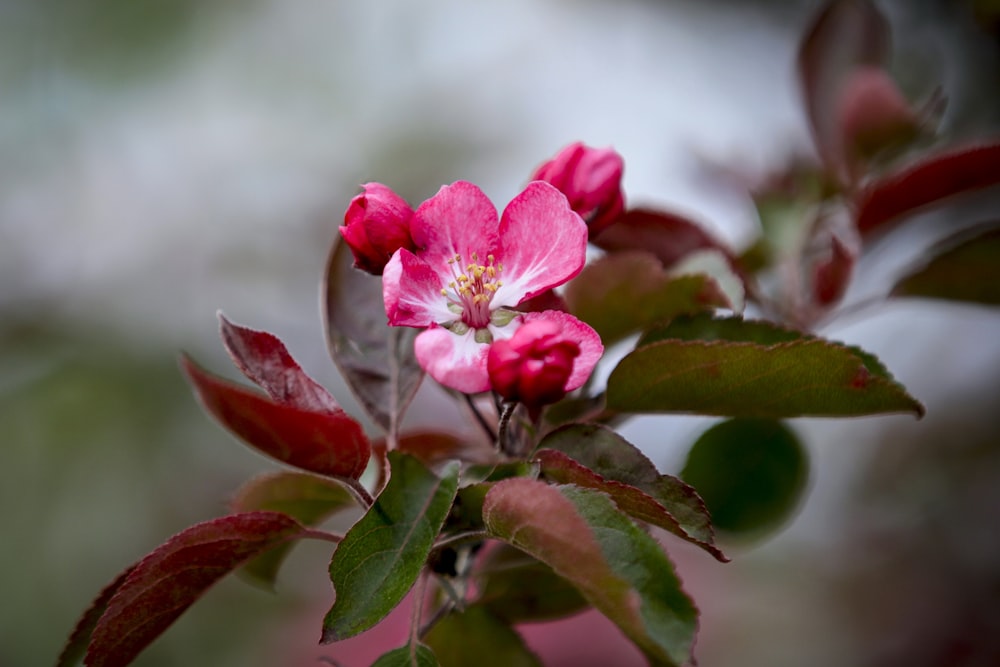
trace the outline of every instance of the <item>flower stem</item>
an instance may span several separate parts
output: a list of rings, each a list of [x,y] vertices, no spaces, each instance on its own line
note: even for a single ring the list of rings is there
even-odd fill
[[[500,451],[506,454],[511,454],[510,450],[510,443],[508,442],[509,428],[509,424],[512,416],[517,406],[516,402],[507,402],[502,405],[499,420],[497,442],[497,446]]]

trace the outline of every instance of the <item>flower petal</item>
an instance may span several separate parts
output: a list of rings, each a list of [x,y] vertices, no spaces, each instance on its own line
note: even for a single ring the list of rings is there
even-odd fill
[[[564,388],[567,392],[577,389],[585,383],[603,354],[604,348],[599,335],[588,325],[569,314],[560,311],[526,312],[522,317],[524,325],[532,321],[545,320],[553,321],[560,325],[564,337],[572,340],[579,345],[580,353],[574,360],[573,370]]]
[[[461,336],[439,326],[432,326],[418,335],[415,341],[415,353],[418,362],[425,371],[440,384],[467,394],[479,393],[491,388],[487,368],[487,358],[490,345],[476,342],[472,329]]]
[[[571,210],[565,196],[548,183],[537,181],[531,183],[506,206],[501,218],[499,230],[501,244],[497,259],[503,264],[502,285],[494,297],[493,307],[512,306],[571,279],[581,271],[586,261],[587,227],[583,220]]]
[[[385,266],[383,274],[383,299],[389,324],[395,326],[426,327],[436,322],[440,323],[456,319],[454,314],[448,311],[446,298],[440,294],[444,283],[442,278],[433,268],[412,253],[405,249],[399,249]]]
[[[471,253],[477,253],[481,262],[485,262],[487,254],[494,253],[498,245],[498,218],[496,208],[478,187],[465,181],[459,181],[447,186],[443,186],[436,195],[419,206],[411,222],[411,232],[417,248],[418,256],[444,275],[451,275],[446,261],[459,254],[464,263],[471,262]]]

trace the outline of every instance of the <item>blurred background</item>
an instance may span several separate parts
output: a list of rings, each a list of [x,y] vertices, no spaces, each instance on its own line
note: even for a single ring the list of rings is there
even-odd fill
[[[326,256],[348,202],[366,180],[385,182],[416,204],[457,178],[476,182],[502,208],[536,166],[572,140],[614,147],[626,158],[625,190],[630,204],[656,204],[693,217],[739,248],[755,234],[756,217],[746,191],[720,173],[763,174],[812,149],[794,77],[795,49],[816,1],[701,2],[568,0],[321,2],[158,0],[0,0],[0,514],[0,667],[51,665],[80,612],[112,577],[179,529],[225,512],[225,502],[246,478],[275,466],[237,443],[200,412],[176,367],[182,349],[216,372],[235,377],[219,343],[215,313],[278,334],[307,371],[331,388],[348,410],[358,412],[327,356],[319,313],[319,285]],[[735,561],[725,566],[677,542],[666,543],[703,615],[697,653],[701,665],[990,665],[1000,661],[1000,312],[913,300],[891,304],[822,333],[875,352],[928,410],[929,416],[794,421],[813,461],[808,492],[798,514],[765,541],[728,545]],[[332,600],[323,544],[298,547],[274,596],[230,578],[215,588],[137,661],[136,665],[264,666],[322,664],[315,655],[338,656],[335,648],[314,649],[323,613]],[[950,99],[941,130],[956,141],[997,135],[1000,113],[997,2],[884,1],[894,32],[893,70],[910,100],[924,98],[939,84]],[[712,420],[675,417],[637,419],[625,433],[667,472],[678,472],[687,448]],[[951,214],[1000,216],[996,191]],[[414,421],[433,419],[433,389],[412,410]]]

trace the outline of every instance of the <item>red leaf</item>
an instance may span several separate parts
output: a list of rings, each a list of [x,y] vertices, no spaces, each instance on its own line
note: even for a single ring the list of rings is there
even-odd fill
[[[733,265],[731,250],[697,224],[679,215],[645,209],[634,209],[626,212],[612,225],[591,240],[595,245],[609,252],[628,250],[643,250],[654,254],[667,269],[694,251],[705,249],[720,250]]]
[[[186,356],[181,357],[182,368],[192,383],[204,408],[224,426],[253,447],[282,462],[318,474],[356,479],[363,473],[369,461],[371,448],[360,424],[341,410],[333,413],[307,410],[290,403],[280,403],[240,386],[221,379],[202,370]]]
[[[121,573],[109,584],[102,591],[80,618],[59,656],[56,667],[72,667],[78,664],[80,660],[84,655],[95,627],[106,610],[111,599],[133,571],[137,565],[132,565]]]
[[[245,561],[287,541],[301,536],[305,529],[291,517],[277,512],[253,512],[223,517],[192,526],[171,538],[134,566],[108,603],[93,632],[85,659],[88,667],[114,667],[127,665],[171,624],[214,583]]]
[[[220,332],[225,346],[237,367],[252,381],[261,387],[277,402],[293,404],[305,410],[335,413],[342,410],[332,395],[323,387],[310,378],[293,359],[282,342],[272,334],[251,329],[232,323],[220,311]]]
[[[899,222],[902,216],[913,213],[921,208],[952,196],[995,185],[1000,183],[1000,143],[993,143],[957,150],[925,159],[901,171],[881,179],[869,185],[860,196],[856,214],[856,226],[861,234],[868,235],[877,230],[887,229],[891,224]]]
[[[828,307],[839,301],[843,296],[849,284],[855,261],[854,254],[834,235],[831,239],[831,255],[826,260],[815,267],[813,279],[813,293],[815,302],[822,307]]]

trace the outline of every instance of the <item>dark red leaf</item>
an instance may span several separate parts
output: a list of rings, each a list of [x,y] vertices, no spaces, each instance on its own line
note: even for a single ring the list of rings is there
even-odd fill
[[[884,230],[897,223],[906,215],[952,196],[1000,184],[1000,143],[975,146],[929,157],[898,172],[887,176],[869,185],[860,196],[856,213],[856,227],[862,235]]]
[[[193,526],[174,536],[143,559],[132,569],[110,599],[93,632],[84,663],[90,667],[115,667],[127,665],[171,624],[213,584],[249,558],[302,535],[305,529],[291,517],[277,512],[253,512],[223,517]]]
[[[721,251],[732,262],[732,251],[697,224],[679,215],[645,209],[632,209],[622,215],[617,222],[604,230],[591,241],[596,245],[609,252],[629,250],[643,250],[654,254],[667,269],[694,251],[708,249]]]
[[[220,332],[225,346],[235,364],[248,378],[266,391],[275,401],[294,405],[305,410],[334,413],[341,412],[340,406],[328,391],[309,377],[293,359],[282,342],[272,334],[251,329],[232,323],[220,311]]]
[[[107,608],[110,600],[126,580],[137,565],[132,565],[121,573],[109,584],[105,587],[78,621],[71,635],[68,639],[58,659],[56,667],[74,667],[83,658],[95,627]]]
[[[253,447],[282,462],[318,474],[356,479],[363,473],[369,461],[371,448],[360,424],[341,410],[334,413],[310,411],[287,403],[279,403],[250,390],[207,373],[183,355],[180,364],[193,385],[204,408],[224,426]]]

